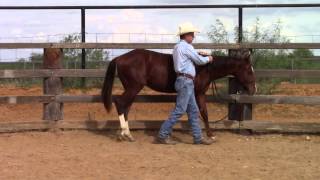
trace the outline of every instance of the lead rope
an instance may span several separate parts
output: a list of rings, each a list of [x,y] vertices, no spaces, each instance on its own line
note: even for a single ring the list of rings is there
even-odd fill
[[[212,95],[216,97],[218,97],[218,99],[222,99],[217,90],[216,84],[214,80],[212,82],[211,80],[211,85]],[[215,124],[219,122],[227,119],[228,115],[227,113],[225,116],[218,120],[214,121],[213,120],[213,124]],[[235,102],[236,104],[236,101]]]
[[[216,97],[218,97],[218,99],[222,99],[221,94],[220,96],[217,90],[217,87],[215,81],[213,81],[215,80],[211,81],[211,85],[212,95]],[[225,115],[225,116],[218,120],[212,122],[214,125],[218,123],[219,122],[226,120],[227,120],[228,114]],[[242,121],[238,121],[239,125],[238,123],[239,128],[238,126],[239,130],[241,128],[241,124],[239,123]],[[233,100],[235,105],[236,103],[237,105],[237,101],[236,99]],[[241,113],[241,117],[243,116]],[[237,94],[239,93],[238,91]]]

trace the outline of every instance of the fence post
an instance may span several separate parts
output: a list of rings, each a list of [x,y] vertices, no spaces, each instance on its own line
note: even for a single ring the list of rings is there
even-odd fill
[[[252,120],[252,104],[247,104],[249,103],[243,104],[239,104],[229,103],[228,106],[228,119],[231,120],[236,120],[240,121],[245,120]],[[244,88],[236,78],[231,77],[227,80],[229,80],[228,87],[229,88],[228,91],[229,94],[235,94],[239,91],[244,91]],[[233,49],[229,49],[229,56],[231,56],[236,57],[241,55],[241,50]]]
[[[54,48],[46,48],[45,50],[44,48],[43,64],[43,68],[46,69],[60,69],[61,67],[62,60],[63,56],[62,49]],[[51,102],[49,103],[44,103],[43,106],[43,120],[62,120],[63,118],[63,103]],[[58,95],[63,93],[62,82],[62,78],[60,77],[48,77],[43,79],[43,91],[44,95]]]

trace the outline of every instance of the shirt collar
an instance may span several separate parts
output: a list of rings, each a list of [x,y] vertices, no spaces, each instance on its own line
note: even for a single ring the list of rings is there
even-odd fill
[[[184,39],[181,39],[180,42],[188,43],[184,40]]]

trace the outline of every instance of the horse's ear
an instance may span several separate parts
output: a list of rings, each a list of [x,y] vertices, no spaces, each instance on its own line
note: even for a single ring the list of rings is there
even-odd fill
[[[241,57],[243,57],[241,58],[249,61],[250,61],[251,57],[250,59],[251,55],[251,51],[248,49],[243,49]]]

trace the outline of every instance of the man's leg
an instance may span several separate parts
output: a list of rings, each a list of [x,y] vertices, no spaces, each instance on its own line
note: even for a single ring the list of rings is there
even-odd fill
[[[188,90],[188,89],[185,82],[185,78],[178,78],[176,84],[177,95],[176,104],[174,109],[171,113],[168,119],[162,125],[159,132],[159,138],[164,139],[168,138],[172,131],[172,127],[176,124],[178,120],[186,111],[188,103],[190,96],[190,90]]]
[[[200,143],[202,138],[202,131],[200,126],[199,117],[199,109],[196,102],[194,92],[194,90],[193,90],[188,103],[187,110],[188,117],[188,121],[191,127],[192,132],[194,140],[194,143]]]
[[[187,108],[188,118],[189,123],[191,126],[192,131],[194,139],[194,143],[197,144],[202,144],[209,145],[215,142],[214,141],[214,140],[210,138],[211,139],[206,139],[202,137],[202,131],[200,126],[199,115],[199,109],[197,105],[194,93],[194,90],[193,90],[189,100]],[[192,85],[193,87],[193,84]]]

